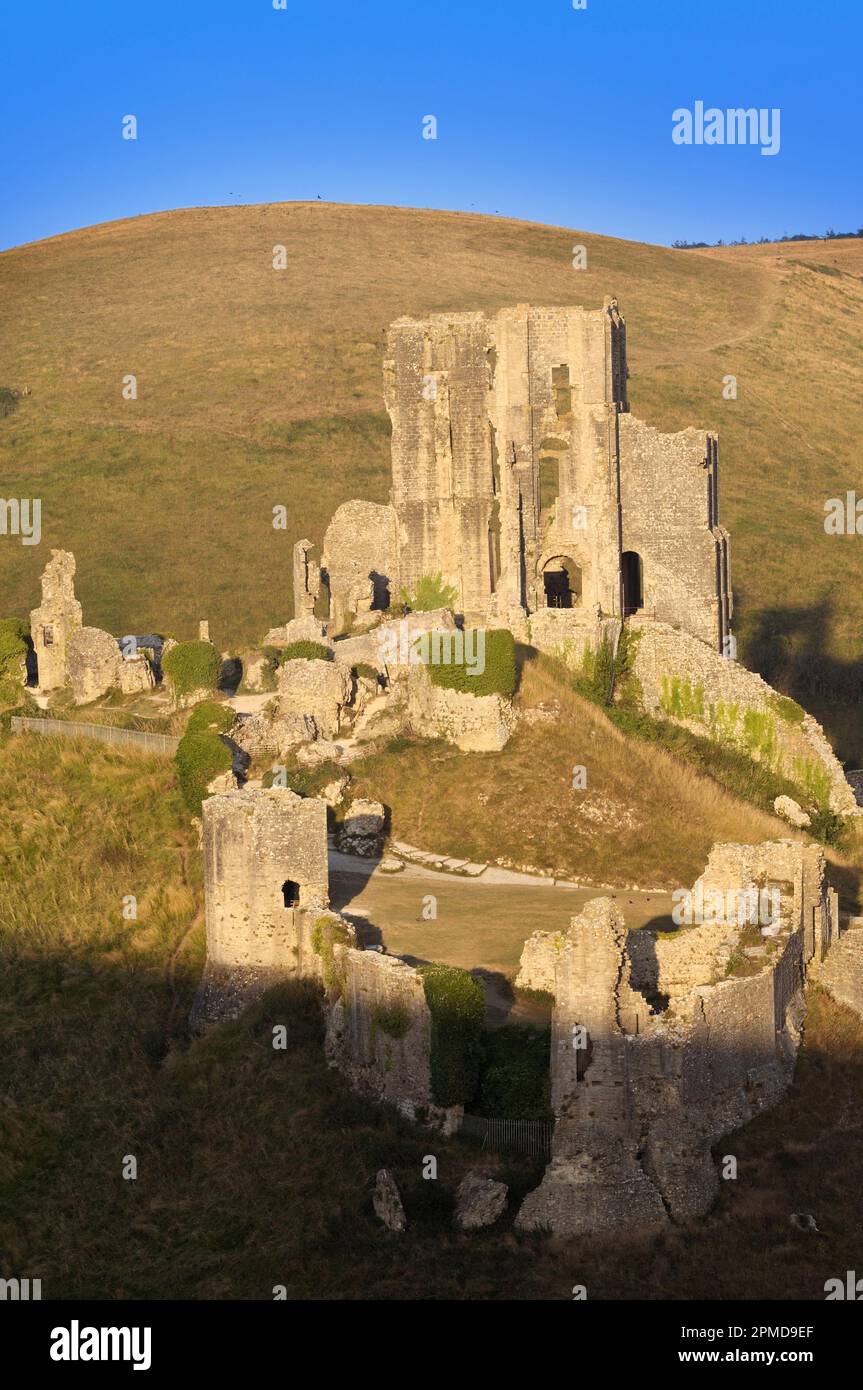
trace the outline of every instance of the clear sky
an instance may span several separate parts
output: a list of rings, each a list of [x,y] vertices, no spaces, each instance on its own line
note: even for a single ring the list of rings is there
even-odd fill
[[[578,11],[570,0],[286,0],[284,10],[260,0],[5,0],[2,23],[0,246],[6,247],[97,222],[176,207],[305,199],[477,210],[647,241],[734,239],[860,227],[862,0],[594,0]],[[780,108],[780,151],[764,156],[758,145],[676,145],[671,138],[674,110],[708,107]],[[127,114],[138,118],[138,140],[123,140],[120,123]],[[423,116],[437,117],[437,140],[422,139]]]

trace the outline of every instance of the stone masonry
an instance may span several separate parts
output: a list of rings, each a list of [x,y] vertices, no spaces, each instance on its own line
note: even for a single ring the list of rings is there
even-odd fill
[[[318,799],[300,797],[287,789],[244,789],[210,797],[203,803],[203,838],[207,957],[206,968],[192,1015],[197,1026],[235,1015],[275,980],[294,974],[318,975],[319,964],[310,947],[313,919],[328,905],[328,877],[326,804]]]
[[[71,552],[53,549],[41,579],[42,599],[40,606],[31,612],[31,633],[38,666],[38,685],[40,690],[49,691],[63,687],[67,680],[66,647],[70,636],[82,626],[82,608],[74,593],[75,559]]]
[[[517,1221],[522,1229],[547,1228],[564,1235],[622,1227],[652,1227],[702,1216],[719,1192],[710,1146],[781,1097],[790,1083],[804,1014],[803,989],[809,964],[820,960],[837,933],[837,903],[824,881],[824,858],[819,848],[782,840],[769,845],[715,845],[693,901],[724,904],[717,916],[657,938],[645,931],[626,933],[621,914],[609,898],[588,903],[566,933],[539,933],[526,944],[521,978],[553,992],[551,1071],[555,1128],[551,1161],[540,1186],[525,1199]],[[781,907],[776,921],[761,929],[762,945],[743,947],[743,933],[754,930],[736,904],[757,901],[762,890],[775,892]]]
[[[455,609],[470,623],[491,621],[523,633],[526,617],[550,609],[561,614],[553,635],[578,635],[582,626],[637,611],[678,626],[715,648],[721,648],[731,620],[727,534],[719,523],[718,448],[715,435],[691,429],[667,436],[628,416],[626,328],[616,300],[608,298],[601,309],[517,306],[497,311],[438,314],[424,320],[400,318],[390,326],[384,367],[384,397],[392,423],[392,486],[389,506],[351,500],[338,509],[324,539],[321,573],[329,586],[331,631],[388,603],[426,576],[439,574],[456,593]],[[303,541],[295,555],[295,611],[306,612],[310,591]]]

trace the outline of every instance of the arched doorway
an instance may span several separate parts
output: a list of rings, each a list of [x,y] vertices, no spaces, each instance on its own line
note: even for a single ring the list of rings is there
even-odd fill
[[[580,607],[582,599],[582,573],[580,568],[570,557],[558,556],[548,560],[543,567],[542,576],[547,608],[567,608]]]
[[[624,551],[621,556],[621,567],[623,594],[623,611],[624,617],[630,616],[643,607],[643,573],[641,556],[635,551]]]

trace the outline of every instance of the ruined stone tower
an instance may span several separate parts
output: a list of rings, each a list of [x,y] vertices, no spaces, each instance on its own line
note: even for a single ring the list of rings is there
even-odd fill
[[[328,874],[326,804],[320,799],[299,797],[287,789],[242,790],[211,796],[202,804],[207,965],[193,1013],[196,1024],[236,1014],[244,1004],[275,980],[296,972],[302,967],[301,955],[310,951],[308,918],[328,905]]]
[[[42,604],[31,612],[31,633],[38,666],[38,685],[40,690],[48,691],[63,687],[67,678],[67,643],[72,634],[82,627],[82,606],[76,598],[74,589],[75,559],[70,551],[53,550],[41,578]]]
[[[625,616],[633,611],[679,626],[719,649],[729,628],[728,536],[719,525],[717,440],[714,435],[692,429],[667,436],[628,416],[626,329],[616,301],[608,298],[602,309],[518,306],[493,312],[439,314],[426,320],[400,319],[390,326],[384,372],[385,401],[392,420],[392,506],[397,518],[399,584],[411,588],[422,575],[438,573],[456,590],[464,617],[473,621],[530,614],[549,607],[578,614]]]
[[[597,622],[635,615],[672,626],[723,652],[732,615],[727,533],[719,523],[718,446],[716,435],[694,429],[664,435],[630,415],[627,390],[626,326],[615,299],[607,299],[602,308],[517,306],[490,313],[476,311],[397,319],[389,328],[384,366],[384,398],[392,423],[392,483],[390,505],[348,501],[338,509],[325,535],[322,562],[330,597],[330,620],[338,629],[350,618],[387,605],[402,589],[412,592],[421,578],[437,574],[457,595],[455,607],[469,623],[499,623],[548,650],[570,641],[581,648],[598,638]],[[295,604],[305,613],[313,591],[305,548],[295,559]]]

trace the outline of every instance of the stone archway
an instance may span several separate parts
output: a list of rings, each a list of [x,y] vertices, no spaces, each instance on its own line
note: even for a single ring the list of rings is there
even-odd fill
[[[582,606],[582,570],[570,556],[559,555],[550,558],[543,564],[541,572],[545,597],[545,606],[551,608],[561,608],[568,609]]]

